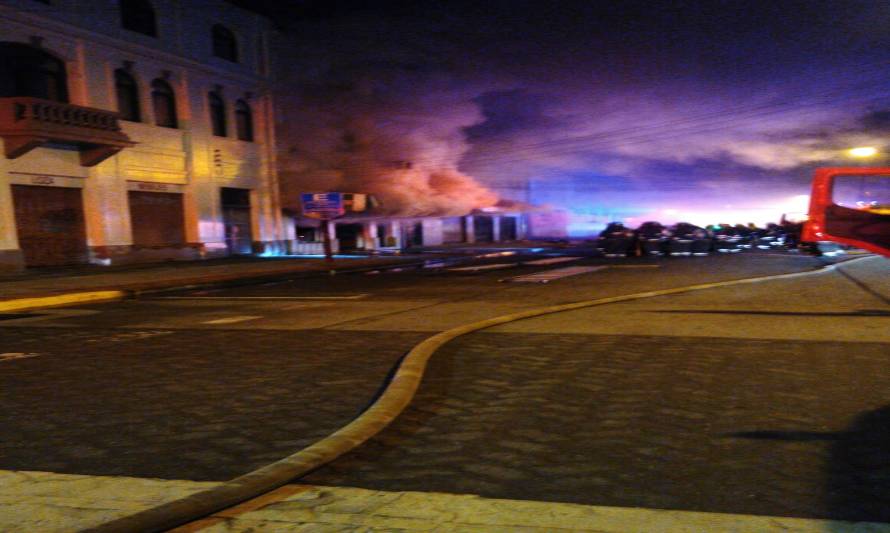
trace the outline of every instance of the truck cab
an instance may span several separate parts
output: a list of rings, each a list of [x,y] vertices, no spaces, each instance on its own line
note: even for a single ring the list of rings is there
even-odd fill
[[[890,167],[827,167],[817,169],[813,180],[808,219],[803,228],[802,243],[809,243],[809,248],[816,248],[815,243],[829,241],[864,249],[890,258]]]

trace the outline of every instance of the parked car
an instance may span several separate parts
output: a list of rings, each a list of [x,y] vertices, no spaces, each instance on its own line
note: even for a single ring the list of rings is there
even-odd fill
[[[619,222],[612,222],[600,233],[596,245],[598,250],[607,257],[621,257],[635,254],[635,239],[634,232]]]
[[[765,250],[779,248],[785,244],[786,236],[784,228],[778,224],[770,223],[762,232],[757,241],[757,248]]]
[[[641,255],[647,256],[652,255],[662,255],[665,253],[667,238],[665,226],[658,222],[654,221],[647,221],[640,225],[635,232],[637,241]]]
[[[785,234],[784,241],[785,248],[793,252],[798,251],[798,248],[804,223],[800,221],[796,222],[792,221],[788,221],[783,218],[781,225]]]
[[[736,234],[739,238],[738,247],[744,249],[751,249],[757,244],[759,237],[763,235],[765,230],[759,228],[752,224],[745,225],[741,224],[736,224],[734,227]]]
[[[669,227],[666,231],[668,237],[667,242],[667,254],[674,256],[706,256],[710,252],[712,244],[712,237],[708,230],[694,225],[690,223],[681,222]]]
[[[734,226],[727,224],[719,224],[714,227],[713,232],[713,249],[718,252],[723,253],[736,253],[742,250],[741,245],[744,238]]]

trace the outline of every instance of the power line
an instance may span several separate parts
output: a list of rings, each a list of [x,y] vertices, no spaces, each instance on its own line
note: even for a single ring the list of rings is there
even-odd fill
[[[565,155],[574,153],[589,152],[597,148],[606,148],[616,144],[626,145],[661,140],[677,134],[694,132],[705,133],[723,128],[729,123],[743,119],[755,119],[787,112],[801,112],[809,108],[822,105],[831,97],[830,103],[852,103],[876,101],[881,97],[874,96],[859,96],[848,94],[843,99],[835,96],[844,89],[837,89],[820,94],[818,101],[810,97],[808,102],[798,103],[787,102],[749,107],[737,106],[728,110],[711,111],[682,119],[667,121],[646,126],[639,126],[607,130],[576,138],[560,139],[542,142],[522,144],[506,148],[499,153],[470,160],[475,164],[493,162],[519,161],[524,157],[545,157],[549,155]],[[383,162],[364,161],[337,166],[337,170],[343,171],[379,168]],[[433,165],[450,163],[448,159],[431,157],[416,159],[412,162],[422,165],[426,164]]]
[[[517,154],[528,153],[532,150],[554,147],[565,148],[571,146],[588,149],[591,145],[601,147],[610,142],[621,141],[621,135],[631,133],[637,135],[648,132],[655,134],[670,128],[671,133],[678,133],[677,127],[687,125],[686,130],[679,130],[685,132],[689,129],[712,124],[714,118],[720,118],[724,122],[741,118],[773,115],[784,110],[797,111],[824,103],[818,100],[811,101],[815,98],[825,99],[832,98],[832,103],[836,103],[846,101],[837,97],[838,93],[849,93],[849,89],[867,87],[876,82],[882,88],[889,82],[885,79],[836,84],[830,90],[808,95],[803,102],[780,102],[753,106],[747,105],[708,111],[679,119],[673,119],[659,123],[644,125],[636,125],[629,128],[606,130],[582,136],[519,144],[515,143],[501,150],[500,155],[473,159],[474,163],[483,163],[488,159],[501,160],[504,154]],[[451,160],[440,158],[419,158],[412,162],[419,164],[445,164]],[[373,166],[379,167],[380,163],[366,162],[349,163],[348,168],[357,168]],[[870,73],[874,71],[867,62],[860,67],[869,69]],[[874,62],[875,65],[888,65],[886,61]],[[535,155],[547,155],[546,151]],[[836,73],[830,79],[837,79]],[[880,99],[876,96],[874,100]]]

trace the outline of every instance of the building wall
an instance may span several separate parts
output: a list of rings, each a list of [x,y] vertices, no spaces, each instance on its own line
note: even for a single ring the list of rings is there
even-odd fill
[[[443,221],[439,218],[425,218],[422,220],[423,234],[423,242],[424,246],[437,246],[443,244]]]
[[[346,217],[332,221],[331,226],[363,224],[365,230],[358,249],[368,251],[384,248],[399,248],[404,249],[416,246],[410,239],[419,225],[422,233],[422,246],[439,246],[444,244],[471,243],[477,242],[473,230],[475,216],[463,217],[422,217],[408,218],[386,217],[373,218],[359,217],[354,218]],[[509,218],[514,219],[515,240],[526,239],[526,227],[522,220],[522,213],[505,213],[507,214],[485,215],[491,222],[492,227],[501,228],[504,219]],[[489,242],[502,242],[508,240],[508,235],[499,231],[492,231]],[[384,242],[381,246],[376,237],[378,224],[384,226]],[[307,219],[294,218],[292,224],[298,225],[313,224],[317,222]],[[387,237],[392,237],[392,246],[386,246]],[[332,239],[336,244],[336,231],[332,232]],[[459,231],[461,227],[470,228],[470,231]],[[317,239],[322,239],[319,232]],[[310,253],[302,251],[294,253]]]
[[[137,144],[93,167],[81,167],[75,150],[62,146],[38,148],[14,160],[0,156],[0,264],[15,268],[21,263],[10,185],[55,179],[53,186],[74,186],[83,189],[88,244],[93,261],[103,264],[226,255],[226,232],[220,200],[220,187],[250,189],[251,209],[250,226],[256,252],[282,252],[286,238],[281,218],[274,156],[273,105],[269,86],[267,44],[272,29],[270,21],[220,0],[204,0],[198,4],[183,0],[154,0],[158,32],[157,38],[122,29],[117,0],[92,1],[52,0],[51,6],[34,0],[0,0],[0,40],[36,44],[66,62],[70,104],[117,111],[114,69],[126,68],[139,85],[141,122],[120,121],[123,131]],[[187,245],[160,251],[134,249],[127,190],[150,190],[182,195]],[[158,78],[166,80],[175,91],[178,129],[154,126],[151,82]],[[211,26],[219,22],[235,33],[239,51],[238,64],[212,56]],[[212,135],[207,94],[212,90],[220,91],[226,103],[227,138]],[[254,142],[235,139],[235,102],[240,98],[248,102],[252,110]]]

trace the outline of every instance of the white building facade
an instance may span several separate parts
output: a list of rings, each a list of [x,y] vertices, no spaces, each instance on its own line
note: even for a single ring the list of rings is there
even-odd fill
[[[527,216],[521,212],[489,211],[458,217],[395,217],[368,215],[348,215],[331,221],[328,227],[329,237],[335,251],[344,252],[384,250],[407,250],[413,248],[463,244],[507,243],[527,239]],[[296,218],[294,237],[290,248],[294,254],[322,254],[323,227],[320,221],[306,218]]]
[[[248,253],[280,253],[286,246],[275,166],[275,140],[270,78],[272,25],[266,18],[219,0],[0,0],[0,217],[0,270],[83,263],[110,264],[211,257]]]

